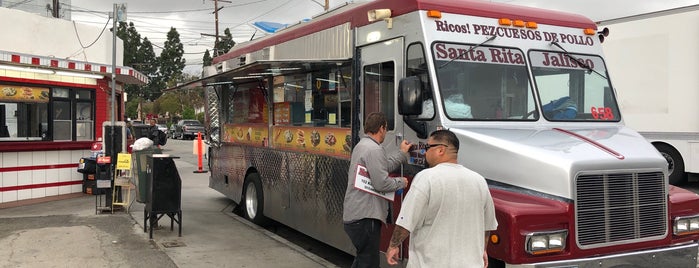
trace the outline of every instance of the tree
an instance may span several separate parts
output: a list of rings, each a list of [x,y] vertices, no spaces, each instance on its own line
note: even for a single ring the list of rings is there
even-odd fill
[[[133,22],[129,22],[128,27],[126,22],[119,22],[117,29],[117,36],[123,41],[124,49],[123,62],[124,66],[129,66],[134,67],[133,63],[138,63],[138,57],[137,52],[141,44],[141,36],[135,28]]]
[[[159,66],[160,67],[159,72],[161,78],[166,87],[172,87],[182,78],[182,74],[186,61],[183,57],[184,52],[183,45],[180,40],[179,34],[175,28],[171,27],[170,31],[167,34],[167,39],[164,44],[164,47],[160,55]],[[160,91],[157,95],[152,99],[155,99],[160,96]]]
[[[203,66],[211,66],[213,62],[213,58],[212,58],[208,49],[207,49],[204,54],[203,59]]]
[[[137,64],[139,62],[138,57],[138,51],[141,45],[140,35],[132,22],[128,24],[125,22],[119,22],[117,29],[117,35],[123,42],[124,49],[123,52],[123,65],[132,67],[135,69],[140,71]],[[124,89],[127,94],[131,96],[140,96],[140,86],[136,85],[125,85]]]
[[[167,92],[162,95],[156,102],[158,103],[159,111],[161,113],[168,113],[173,115],[181,113],[183,108],[179,95],[180,94],[177,90],[173,92]]]
[[[236,44],[228,27],[224,31],[224,35],[219,41],[216,47],[215,46],[215,51],[214,55],[218,56],[226,53]]]
[[[159,59],[155,55],[152,44],[146,37],[142,43],[142,44],[137,53],[140,67],[137,69],[149,77],[149,83],[146,85],[141,87],[141,94],[143,98],[152,101],[158,98],[165,86],[161,77],[158,71],[159,65]]]

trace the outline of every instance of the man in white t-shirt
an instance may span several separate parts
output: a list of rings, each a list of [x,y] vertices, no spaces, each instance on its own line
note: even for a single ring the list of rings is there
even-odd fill
[[[488,267],[486,248],[489,232],[497,228],[493,202],[485,178],[457,163],[459,142],[455,134],[448,130],[437,130],[430,135],[425,150],[425,156],[430,168],[423,170],[416,175],[402,205],[386,255],[387,262],[392,265],[397,264],[399,248],[403,240],[410,236],[408,267]]]

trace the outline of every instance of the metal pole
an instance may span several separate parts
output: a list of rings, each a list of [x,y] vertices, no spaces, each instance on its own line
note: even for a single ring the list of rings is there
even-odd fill
[[[219,37],[219,28],[218,9],[218,0],[214,0],[215,8],[215,38],[214,57],[215,57],[219,55],[218,49]]]
[[[112,46],[112,67],[111,90],[111,121],[112,127],[115,123],[115,110],[116,106],[115,95],[116,81],[115,83],[116,75],[116,54],[117,22],[116,13],[117,15],[117,6],[116,2],[113,6],[113,26],[112,31],[113,35]]]
[[[112,163],[116,162],[115,145],[115,119],[116,101],[115,97],[116,85],[116,47],[117,41],[116,43],[117,34],[116,36],[117,28],[117,10],[118,6],[115,2],[113,5],[113,11],[112,15],[113,23],[112,34],[113,32],[112,41],[112,64],[111,87],[111,114],[110,118],[111,122],[110,131],[110,145],[109,147],[110,153],[109,157],[111,158],[110,164],[108,164],[108,172],[109,180],[112,180],[113,172],[114,172],[113,168],[114,166]],[[105,195],[106,203],[108,207],[112,208],[112,193],[114,185],[112,181],[110,188]]]

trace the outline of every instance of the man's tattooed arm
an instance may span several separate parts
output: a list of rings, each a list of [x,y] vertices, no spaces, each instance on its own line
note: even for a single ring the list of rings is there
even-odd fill
[[[398,247],[410,234],[410,232],[404,228],[398,225],[395,225],[395,228],[390,241],[390,247]]]

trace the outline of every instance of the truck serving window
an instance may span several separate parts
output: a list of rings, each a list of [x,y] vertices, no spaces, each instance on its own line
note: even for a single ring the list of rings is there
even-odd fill
[[[539,92],[542,113],[547,120],[552,121],[612,121],[616,122],[620,120],[618,106],[606,75],[606,68],[601,57],[590,55],[571,54],[566,52],[554,51],[530,51],[529,53],[534,79]]]
[[[442,43],[434,43],[433,52],[441,102],[446,116],[453,120],[537,120],[537,115],[532,91],[528,78],[524,55],[519,49],[514,48],[482,46],[466,44]]]
[[[267,105],[263,91],[259,88],[259,84],[255,83],[250,83],[246,84],[238,85],[237,88],[231,88],[226,95],[228,98],[228,110],[226,118],[227,123],[241,124],[242,123],[268,123],[268,118]]]
[[[349,65],[339,66],[335,64],[309,72],[304,72],[291,75],[279,76],[274,77],[273,93],[274,113],[274,125],[312,126],[323,127],[350,127],[351,120],[351,73]]]

